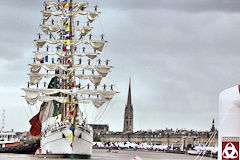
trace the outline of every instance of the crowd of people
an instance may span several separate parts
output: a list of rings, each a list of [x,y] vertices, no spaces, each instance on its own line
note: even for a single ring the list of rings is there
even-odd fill
[[[104,144],[105,143],[99,142],[94,142],[93,145],[94,147],[99,148],[103,148],[107,149],[111,148],[126,149],[132,149],[137,150],[139,149],[157,151],[170,151],[175,152],[173,151],[179,152],[183,152],[187,151],[185,147],[184,149],[184,145],[181,145],[181,147],[174,147],[174,145],[170,145],[166,144],[161,145],[142,143],[122,142],[112,142]],[[192,148],[189,148],[187,149],[194,150],[196,154],[198,153],[200,154],[204,152],[206,152],[217,153],[218,149],[218,147],[211,147],[203,145],[199,145]]]

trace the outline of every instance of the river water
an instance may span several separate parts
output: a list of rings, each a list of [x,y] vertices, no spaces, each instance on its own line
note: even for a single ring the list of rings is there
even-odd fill
[[[137,156],[141,158],[143,160],[195,160],[196,156],[187,155],[181,154],[175,154],[158,152],[132,151],[116,151],[116,153],[110,153],[106,151],[108,150],[93,150],[93,152],[91,160],[130,160]],[[51,158],[37,158],[33,155],[17,154],[1,153],[0,156],[0,160],[59,160],[59,158],[55,159]],[[202,160],[209,160],[211,159],[207,157],[203,157]],[[199,156],[197,160],[200,160],[201,156],[200,158]],[[69,159],[63,159],[66,160],[71,160]]]

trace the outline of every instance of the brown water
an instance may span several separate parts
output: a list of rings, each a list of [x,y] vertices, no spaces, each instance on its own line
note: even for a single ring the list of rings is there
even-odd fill
[[[197,157],[188,155],[180,154],[174,154],[158,152],[154,152],[134,151],[117,151],[117,153],[110,153],[106,151],[108,150],[94,150],[93,153],[91,160],[130,160],[136,156],[140,157],[143,160],[196,160],[194,159]],[[1,153],[0,156],[0,160],[59,160],[59,158],[55,159],[51,158],[37,158],[33,155],[17,154],[9,154]],[[202,160],[210,160],[210,158],[204,157],[203,156]],[[197,159],[200,160],[201,156]],[[66,160],[70,160],[68,159],[63,159]]]

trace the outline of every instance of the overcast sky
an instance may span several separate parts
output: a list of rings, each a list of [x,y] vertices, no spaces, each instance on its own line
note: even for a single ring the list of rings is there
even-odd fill
[[[97,123],[108,123],[111,130],[121,131],[123,127],[124,108],[127,100],[128,85],[130,75],[132,80],[132,99],[134,110],[134,131],[150,129],[181,128],[200,130],[210,130],[212,118],[217,120],[218,104],[218,96],[221,91],[232,86],[239,84],[240,76],[240,57],[239,53],[240,49],[240,1],[235,0],[137,0],[89,0],[98,4],[102,13],[98,19],[93,25],[99,26],[109,42],[103,53],[105,57],[111,59],[111,63],[115,68],[109,76],[121,93],[113,99],[103,116]],[[1,37],[0,72],[1,81],[0,86],[1,108],[6,108],[6,130],[13,129],[19,131],[29,130],[28,120],[37,112],[37,108],[29,108],[22,97],[23,93],[19,88],[26,87],[28,68],[27,64],[32,62],[34,46],[32,40],[36,37],[42,17],[41,13],[43,1],[18,0],[2,1],[0,10],[1,26],[0,33]]]

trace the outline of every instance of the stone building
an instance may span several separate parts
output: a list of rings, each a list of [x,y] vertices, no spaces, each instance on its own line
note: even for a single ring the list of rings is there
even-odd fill
[[[94,133],[97,134],[105,133],[109,131],[109,126],[106,124],[89,124],[93,129]]]
[[[196,146],[206,144],[213,133],[208,131],[178,130],[167,129],[163,130],[157,130],[153,132],[151,131],[138,131],[134,133],[111,132],[101,135],[100,138],[101,142],[105,143],[112,142],[126,142],[128,141],[136,143],[142,143],[155,144],[159,145],[164,144],[174,145],[174,147],[180,147],[181,145],[188,146]],[[212,143],[208,146],[216,146],[218,141],[218,137],[216,133],[216,135],[211,142]]]
[[[161,145],[163,144],[174,145],[174,147],[179,147],[183,145],[186,147],[190,147],[195,146],[206,144],[209,140],[211,136],[215,135],[211,142],[212,143],[208,146],[216,146],[218,142],[218,136],[217,132],[215,128],[214,120],[213,120],[211,128],[209,131],[197,131],[181,129],[181,130],[176,129],[178,130],[169,129],[152,131],[153,130],[141,131],[133,132],[133,108],[131,96],[131,81],[130,79],[128,94],[127,103],[125,107],[124,120],[124,127],[123,132],[112,132],[107,130],[106,132],[98,132],[98,140],[104,143],[113,142],[128,142],[126,141],[137,143],[144,143]]]
[[[123,132],[126,133],[133,133],[133,107],[131,99],[131,78],[129,82],[129,87],[128,96],[127,103],[125,107],[124,120],[124,127]]]

